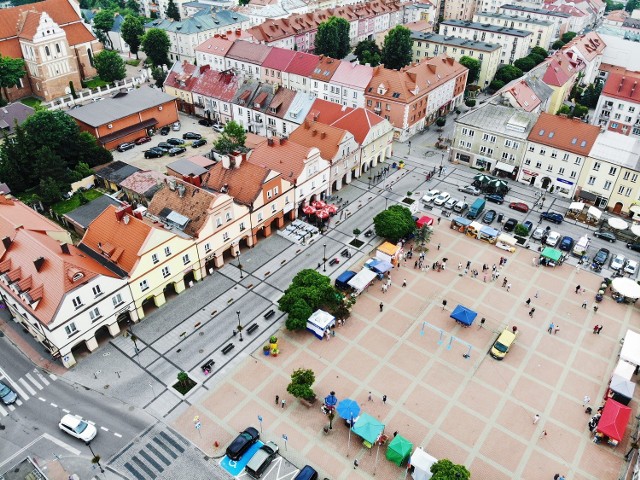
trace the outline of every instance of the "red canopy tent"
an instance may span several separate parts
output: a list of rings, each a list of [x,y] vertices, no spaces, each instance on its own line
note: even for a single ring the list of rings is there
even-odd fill
[[[605,404],[603,411],[596,430],[601,433],[619,442],[623,437],[631,415],[631,409],[612,399],[608,399]]]
[[[429,226],[433,225],[434,220],[430,217],[426,216],[423,216],[415,222],[418,228],[422,228],[425,225]]]

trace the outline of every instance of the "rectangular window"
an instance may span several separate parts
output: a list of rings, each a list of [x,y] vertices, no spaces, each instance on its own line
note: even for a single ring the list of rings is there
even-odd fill
[[[101,316],[100,312],[98,307],[94,307],[96,308],[91,309],[89,313],[91,321],[93,322],[99,319]]]
[[[577,175],[576,171],[572,171],[570,175],[570,178],[575,179]]]
[[[574,162],[575,165],[581,165],[582,158],[580,157],[576,157],[575,161]]]
[[[124,303],[122,298],[121,294],[116,294],[116,295],[112,297],[113,306],[116,307]]]
[[[557,158],[557,151],[553,150],[551,153],[551,158]]]
[[[101,289],[99,285],[97,285],[92,288],[92,291],[95,297],[96,297],[100,296],[103,292],[102,293]]]
[[[272,198],[272,192],[273,191],[269,190],[267,192],[267,198],[270,199]]]
[[[541,167],[542,169],[542,163],[538,161],[537,163],[536,161],[536,168],[540,169]]]
[[[159,259],[157,254],[152,254],[152,256],[151,256],[153,264],[155,264],[159,263]]]
[[[259,222],[263,221],[263,217],[262,212],[259,212],[257,218],[258,218],[258,222]]]
[[[505,147],[506,147],[510,148],[512,145],[512,141],[508,139],[506,139],[504,143]]]
[[[168,266],[166,266],[162,268],[162,272],[163,278],[166,278],[170,276],[170,270]]]
[[[232,220],[232,216],[230,212],[227,212],[225,216],[227,222]]]
[[[593,169],[595,171],[599,171],[601,166],[601,163],[599,162],[594,162]]]
[[[65,326],[65,331],[69,337],[77,333],[78,331],[77,327],[76,327],[75,323],[72,322]]]
[[[211,251],[211,247],[209,243],[208,243],[204,245],[204,249],[205,253],[207,253]]]
[[[559,167],[558,174],[560,175],[564,175],[565,169],[561,167],[560,169]]]
[[[595,184],[596,178],[597,177],[591,176],[590,176],[587,183],[592,186]]]
[[[141,291],[145,291],[149,289],[149,286],[147,280],[144,280],[139,283],[139,284]]]
[[[618,194],[623,194],[625,188],[624,186],[620,186],[618,192]]]
[[[183,262],[184,265],[188,265],[190,263],[190,259],[188,254],[184,254],[182,258]]]
[[[563,161],[568,161],[569,159],[569,154],[567,153],[566,152],[563,156]]]
[[[531,164],[531,160],[529,159],[525,159],[524,165],[525,163],[525,165],[529,165]]]
[[[223,239],[225,242],[229,240],[229,236],[228,232],[224,232],[223,235]]]
[[[167,256],[167,257],[171,255],[171,251],[170,247],[166,246],[164,250],[165,256]]]
[[[540,148],[540,152],[539,152],[542,156],[546,155],[546,149],[544,148]]]
[[[272,213],[276,213],[276,206],[274,203],[271,207]]]
[[[609,190],[611,188],[612,182],[608,181],[605,181],[604,186],[604,190]]]
[[[611,166],[613,167],[610,167],[609,175],[613,175],[612,176],[616,175],[617,171],[617,167]]]
[[[72,299],[73,306],[77,309],[83,306],[83,304],[79,296]]]
[[[503,152],[502,155],[502,159],[504,160],[508,160],[509,156],[510,155],[506,152]]]
[[[632,191],[632,189],[628,187],[625,190],[625,194],[623,194],[627,197],[629,197],[631,195]]]
[[[625,180],[629,180],[630,175],[630,171],[626,170],[623,176],[624,181]]]
[[[244,231],[245,230],[245,226],[244,222],[241,222],[239,226],[240,231]]]
[[[534,152],[535,150],[534,146],[533,145],[529,145],[528,150],[530,152]]]
[[[638,174],[633,174],[631,177],[631,181],[632,183],[636,183],[638,178]]]
[[[551,164],[550,163],[547,167],[547,172],[552,172],[553,170],[553,168]]]
[[[274,196],[277,196],[279,192],[279,190],[277,186],[273,188],[273,192]]]
[[[217,227],[221,227],[222,226],[222,222],[221,218],[217,218],[216,223]]]

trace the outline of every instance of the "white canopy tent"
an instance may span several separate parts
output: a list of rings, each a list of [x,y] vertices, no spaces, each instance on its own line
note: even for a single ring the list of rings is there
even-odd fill
[[[321,310],[317,310],[311,315],[307,321],[307,330],[311,331],[317,338],[322,339],[324,336],[326,331],[335,325],[335,317],[329,313],[325,311]]]
[[[631,379],[635,370],[635,366],[628,362],[624,360],[620,359],[614,370],[613,375],[629,380]]]
[[[348,284],[350,286],[354,289],[357,294],[359,294],[376,278],[377,274],[373,271],[367,268],[363,268],[360,272],[349,281]]]
[[[635,224],[631,226],[631,232],[635,235],[640,237],[640,224]]]
[[[629,278],[623,277],[619,277],[612,280],[611,287],[612,289],[627,298],[636,299],[640,298],[640,285],[633,280]]]
[[[602,212],[602,211],[597,208],[593,206],[589,206],[588,211],[588,215],[593,217],[598,220],[601,218]]]
[[[572,202],[569,207],[569,210],[576,211],[580,211],[584,208],[585,204],[586,203],[580,202]]]
[[[636,366],[640,365],[640,334],[637,333],[631,330],[627,330],[622,348],[620,354],[620,359],[624,360]]]
[[[610,385],[611,390],[630,399],[634,397],[635,384],[627,379],[621,377],[617,375],[613,375],[611,380]]]
[[[411,456],[409,463],[414,469],[412,476],[414,480],[427,480],[431,479],[432,475],[430,471],[431,466],[438,461],[437,459],[427,453],[420,447],[418,447]]]
[[[628,227],[628,223],[625,221],[619,218],[615,217],[609,217],[608,222],[609,226],[617,230],[624,230]]]

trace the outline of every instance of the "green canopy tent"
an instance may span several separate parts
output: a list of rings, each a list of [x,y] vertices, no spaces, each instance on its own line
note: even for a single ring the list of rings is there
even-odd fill
[[[400,435],[396,435],[393,439],[388,446],[386,454],[386,458],[397,465],[400,466],[407,461],[410,457],[413,447],[412,443]]]
[[[554,262],[558,262],[561,258],[563,253],[559,250],[553,248],[547,247],[546,246],[542,252],[541,256],[550,260]]]
[[[375,443],[384,430],[384,424],[383,424],[373,417],[365,413],[362,413],[357,420],[351,430],[371,445]]]

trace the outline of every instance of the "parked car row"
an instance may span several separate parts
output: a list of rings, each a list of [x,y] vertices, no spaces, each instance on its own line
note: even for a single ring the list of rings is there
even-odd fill
[[[170,157],[186,152],[186,144],[185,140],[194,140],[191,144],[192,148],[196,148],[206,144],[207,140],[203,138],[200,134],[193,132],[188,132],[183,135],[183,139],[175,138],[170,138],[165,141],[167,142],[161,142],[157,145],[145,151],[144,156],[146,158],[158,158],[163,156],[168,153]]]

